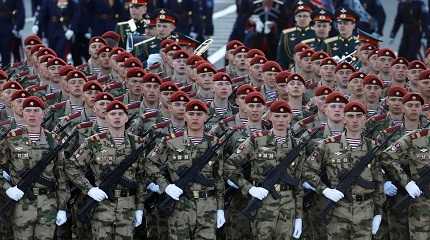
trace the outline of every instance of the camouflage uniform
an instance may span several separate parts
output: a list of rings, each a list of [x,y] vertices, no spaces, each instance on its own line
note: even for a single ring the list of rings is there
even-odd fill
[[[223,160],[222,156],[215,156],[204,168],[200,173],[205,177],[215,182],[213,186],[206,186],[196,183],[191,183],[188,189],[183,189],[184,193],[187,197],[182,197],[176,204],[175,210],[168,219],[169,225],[169,239],[215,239],[216,233],[216,213],[217,209],[224,209],[224,202],[223,195],[224,191],[223,170]],[[196,160],[201,156],[203,152],[216,143],[217,139],[210,135],[205,134],[201,143],[196,145],[192,144],[190,138],[182,132],[174,135],[165,137],[161,143],[149,154],[146,163],[146,168],[151,179],[149,181],[158,183],[162,192],[170,182],[178,179],[177,171],[191,166],[192,162]],[[166,176],[170,176],[170,181]]]
[[[349,193],[344,193],[346,199],[340,200],[332,211],[331,218],[327,226],[328,236],[328,240],[341,239],[371,239],[371,228],[372,220],[374,216],[382,213],[382,206],[384,199],[382,184],[382,174],[378,163],[375,158],[370,165],[361,174],[362,182],[367,184],[357,185],[353,185]],[[351,149],[346,140],[345,132],[343,134],[325,139],[305,162],[304,179],[316,188],[317,193],[321,193],[327,187],[335,187],[339,181],[339,175],[350,170],[355,165],[359,158],[367,154],[374,145],[372,141],[366,138],[362,137],[361,142],[361,146],[355,149]],[[326,174],[328,182],[323,182],[322,174]],[[320,169],[325,169],[324,173]],[[348,199],[350,195],[352,199]]]
[[[226,162],[226,173],[229,179],[238,185],[243,195],[248,196],[248,192],[250,188],[263,180],[266,172],[279,164],[286,156],[290,150],[294,148],[296,144],[291,135],[287,135],[285,143],[278,144],[273,134],[269,131],[261,131],[251,135],[245,142],[240,145],[235,153]],[[255,218],[252,223],[253,235],[254,239],[291,239],[293,228],[293,222],[295,218],[302,218],[303,212],[302,204],[303,202],[303,190],[299,187],[293,187],[283,184],[277,184],[275,187],[276,191],[281,195],[281,199],[275,199],[269,194],[263,201],[262,207],[258,210]],[[288,174],[293,177],[300,179],[303,158],[299,157],[288,167]],[[245,176],[241,170],[244,165],[249,162],[251,166],[250,176]]]
[[[23,239],[54,239],[56,215],[58,210],[66,210],[66,202],[69,196],[66,184],[66,179],[64,173],[64,158],[62,153],[59,153],[56,161],[50,163],[41,176],[40,180],[33,184],[32,193],[25,193],[24,197],[16,205],[12,217],[13,228],[14,232],[14,239],[18,240]],[[11,178],[11,182],[4,181],[4,179],[0,179],[2,185],[4,190],[14,186],[20,179],[23,173],[32,168],[41,158],[43,154],[48,152],[55,147],[57,143],[55,135],[46,130],[41,131],[40,139],[36,142],[31,142],[26,129],[14,129],[8,135],[6,139],[2,141],[0,162],[2,166],[10,171]]]
[[[417,130],[402,137],[384,151],[384,155],[380,158],[384,161],[384,169],[392,177],[404,187],[409,181],[418,179],[419,177],[418,171],[425,167],[428,167],[428,160],[430,157],[429,145],[430,147],[429,137],[430,129]],[[427,197],[422,196],[413,201],[408,210],[409,226],[409,230],[410,238],[416,240],[430,239],[430,214],[429,212],[430,202]]]
[[[92,233],[93,239],[132,239],[134,230],[132,222],[134,211],[138,209],[143,209],[143,202],[145,190],[143,184],[139,184],[145,175],[143,167],[142,158],[133,164],[122,177],[130,184],[120,184],[113,189],[112,194],[109,198],[99,203],[94,212],[91,223]],[[87,193],[92,186],[98,186],[101,182],[104,174],[112,170],[134,150],[138,148],[143,142],[142,139],[134,135],[126,134],[124,139],[124,143],[120,145],[115,144],[110,133],[104,132],[92,136],[86,139],[66,164],[66,173],[68,177],[83,193]],[[86,171],[92,172],[95,182],[91,183],[85,176]]]

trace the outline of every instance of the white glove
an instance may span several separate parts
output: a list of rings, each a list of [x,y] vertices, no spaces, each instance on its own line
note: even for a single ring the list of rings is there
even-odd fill
[[[162,62],[161,55],[159,54],[150,54],[148,57],[147,62],[147,66],[149,67],[153,65],[153,64],[160,63]]]
[[[230,187],[236,188],[234,189],[239,189],[239,185],[238,187],[234,182],[229,179],[228,178],[227,183]]]
[[[39,30],[39,27],[37,25],[33,25],[32,28],[32,32],[35,34],[37,34]]]
[[[372,234],[375,235],[378,231],[381,223],[382,217],[381,215],[375,215],[372,221]]]
[[[306,181],[302,183],[302,185],[304,189],[313,190],[311,191],[316,191],[316,189]]]
[[[65,36],[67,40],[71,40],[72,36],[73,38],[74,32],[74,31],[69,29],[65,32]]]
[[[56,225],[59,226],[60,226],[67,222],[67,218],[66,211],[62,210],[60,210],[57,212],[56,219]]]
[[[419,187],[418,187],[414,181],[410,181],[405,187],[405,188],[409,195],[413,198],[419,197],[422,193],[422,192]]]
[[[87,32],[89,33],[86,33],[84,34],[85,38],[90,39],[91,37],[91,33]]]
[[[250,195],[260,200],[262,200],[267,197],[267,196],[269,192],[267,189],[260,187],[256,187],[254,186],[250,188],[248,192],[249,192]]]
[[[93,187],[88,191],[87,195],[89,196],[98,202],[100,202],[105,199],[108,199],[108,197],[106,193],[104,191],[97,187]]]
[[[10,198],[16,201],[18,201],[24,196],[24,192],[21,190],[16,186],[12,187],[11,187],[6,190],[6,195]]]
[[[344,194],[338,190],[329,188],[327,188],[322,191],[324,192],[322,192],[325,197],[333,201],[333,202],[337,202],[343,198],[344,198]]]
[[[159,185],[156,184],[152,182],[149,184],[148,183],[147,189],[151,191],[152,192],[160,192],[160,188]]]
[[[266,21],[265,23],[264,32],[265,34],[269,34],[272,30],[273,22],[271,21]]]
[[[300,237],[302,233],[302,220],[301,218],[297,218],[296,220],[295,218],[294,227],[293,238],[297,238],[296,239],[300,238]]]
[[[5,180],[10,181],[11,179],[10,175],[5,171],[2,171],[2,175]]]
[[[217,228],[221,228],[225,223],[225,221],[224,210],[217,210]]]
[[[167,194],[171,197],[176,200],[179,200],[180,195],[184,194],[183,193],[183,190],[178,187],[174,184],[169,184],[165,189],[165,193]]]
[[[259,20],[255,22],[256,26],[256,30],[259,34],[260,33],[263,31],[264,25],[260,19],[257,19]]]
[[[137,227],[141,225],[143,220],[143,210],[136,210],[134,214],[133,221],[134,228],[135,227]]]
[[[384,192],[386,195],[391,197],[396,195],[397,193],[397,188],[394,184],[393,185],[391,181],[386,181],[384,184]]]

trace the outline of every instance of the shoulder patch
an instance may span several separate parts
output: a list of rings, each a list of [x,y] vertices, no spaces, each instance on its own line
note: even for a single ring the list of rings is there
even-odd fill
[[[149,112],[141,115],[141,117],[143,120],[156,117],[157,115],[158,117],[159,111],[154,111],[156,112]]]
[[[368,121],[378,121],[382,120],[386,118],[386,115],[384,114],[379,114],[374,116],[373,116],[368,119]]]
[[[232,79],[232,83],[234,83],[234,84],[242,82],[246,80],[246,76],[240,76]]]
[[[56,97],[58,93],[51,93],[49,94],[45,95],[47,96],[43,96],[39,97],[42,99],[40,100],[46,101],[51,100],[56,98],[54,97]]]
[[[19,136],[23,134],[24,132],[25,131],[21,128],[17,128],[12,130],[8,133],[7,137],[9,138]]]
[[[81,123],[76,126],[77,129],[83,129],[88,128],[93,126],[93,122],[89,121]]]
[[[301,127],[306,126],[306,125],[315,121],[315,115],[311,115],[311,116],[305,118],[298,122]]]
[[[193,85],[191,84],[187,85],[179,88],[181,89],[179,90],[186,92],[190,92],[192,89]]]
[[[140,107],[140,102],[135,102],[127,104],[127,109],[129,110],[136,109]]]
[[[123,87],[121,86],[123,85],[119,82],[113,82],[115,83],[111,83],[107,85],[106,84],[106,88],[105,91],[109,91],[115,89]]]
[[[429,135],[429,129],[423,129],[421,130],[420,130],[410,133],[410,139],[413,140],[421,137],[425,137]]]
[[[262,136],[267,136],[269,133],[269,131],[265,130],[260,130],[262,131],[257,131],[251,134],[251,137],[255,139],[255,138],[264,137]]]
[[[338,37],[336,36],[334,37],[329,38],[323,41],[326,43],[330,43],[338,39]]]
[[[235,117],[234,115],[227,117],[223,119],[222,120],[223,123],[227,123],[232,121],[236,118]]]
[[[284,34],[287,34],[291,32],[296,31],[296,27],[292,27],[292,28],[285,29],[281,32]]]
[[[65,121],[69,121],[77,118],[81,116],[81,112],[79,111],[74,113],[67,115],[69,116],[65,116],[64,119]]]
[[[89,140],[93,142],[96,142],[102,139],[105,139],[107,137],[107,133],[105,132],[101,132],[103,133],[98,133],[93,135],[89,137]]]
[[[59,110],[64,109],[67,103],[67,101],[63,101],[63,102],[58,103],[51,106],[51,109],[54,110]]]
[[[325,144],[329,143],[333,143],[341,141],[340,140],[342,135],[340,133],[339,135],[333,136],[326,139],[324,141]]]
[[[176,138],[181,137],[185,134],[184,133],[183,131],[178,131],[180,132],[172,133],[171,134],[166,136],[165,139],[165,141],[168,141]]]
[[[389,134],[395,132],[398,128],[399,130],[400,126],[392,126],[394,127],[390,127],[383,130],[385,134]]]

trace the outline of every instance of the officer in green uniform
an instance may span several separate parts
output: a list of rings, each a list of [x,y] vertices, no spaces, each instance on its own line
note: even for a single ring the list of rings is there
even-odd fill
[[[301,1],[299,1],[296,7],[295,12],[295,16],[296,26],[294,27],[283,30],[278,44],[277,53],[277,60],[284,68],[288,68],[293,62],[294,49],[297,44],[304,40],[314,37],[314,31],[310,28],[311,16],[312,9],[309,5],[305,4]]]
[[[313,38],[307,39],[303,41],[302,42],[308,45],[313,49],[316,51],[327,51],[327,45],[325,41],[329,36],[330,32],[332,28],[331,26],[332,20],[332,16],[330,13],[323,9],[320,10],[314,13],[313,18],[313,28],[315,33],[315,37]]]
[[[117,23],[115,31],[120,34],[120,45],[125,49],[128,38],[133,36],[134,34],[143,35],[145,32],[145,15],[147,12],[147,0],[130,0],[129,11],[131,19],[127,21]]]
[[[358,39],[353,33],[356,26],[356,22],[358,21],[358,17],[352,10],[344,8],[340,8],[336,13],[337,28],[339,32],[339,35],[328,39],[325,41],[328,46],[328,50],[331,56],[341,58],[350,54],[354,52],[356,48],[359,43]]]

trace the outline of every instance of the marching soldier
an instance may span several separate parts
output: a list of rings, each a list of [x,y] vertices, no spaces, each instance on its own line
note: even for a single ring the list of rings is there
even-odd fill
[[[304,4],[301,0],[297,4],[295,11],[295,17],[296,26],[294,27],[283,30],[278,44],[277,51],[277,61],[285,68],[289,68],[292,63],[293,65],[293,58],[295,46],[302,41],[308,39],[313,38],[315,33],[310,27],[310,22],[312,21],[311,16],[312,9],[308,4]]]
[[[225,224],[224,211],[224,201],[223,196],[224,192],[223,169],[223,160],[222,156],[214,156],[204,168],[200,174],[207,178],[212,183],[207,186],[197,183],[191,183],[187,189],[182,189],[171,182],[178,180],[178,176],[177,171],[182,168],[190,167],[209,147],[219,141],[214,137],[204,132],[204,123],[208,117],[208,109],[205,103],[199,100],[194,99],[187,102],[185,115],[186,127],[186,131],[164,138],[161,143],[148,155],[146,167],[150,181],[157,183],[161,192],[164,192],[176,202],[174,212],[168,217],[169,227],[169,239],[215,239],[216,235],[216,229],[221,227]],[[170,176],[171,179],[166,178],[163,173],[163,168],[166,173]],[[185,194],[190,197],[180,197]]]
[[[145,34],[145,29],[146,19],[144,18],[147,12],[147,0],[132,0],[129,4],[129,11],[131,19],[127,21],[117,23],[115,31],[120,35],[120,47],[126,48],[129,40],[133,41],[133,39],[128,39],[133,37],[136,34],[141,35]],[[128,47],[133,47],[132,45]]]
[[[130,167],[122,177],[126,180],[114,188],[109,196],[97,186],[104,180],[103,176],[117,167],[122,161],[142,144],[144,144],[142,139],[125,131],[125,124],[128,119],[126,106],[120,102],[115,100],[110,103],[106,108],[106,119],[108,131],[96,134],[86,139],[67,163],[67,167],[65,171],[70,181],[83,192],[99,203],[92,217],[91,224],[93,239],[133,239],[133,228],[141,225],[143,220],[143,200],[145,189],[142,184],[142,179],[145,175],[141,158],[134,164]],[[95,182],[91,182],[86,176],[87,171],[91,172]]]
[[[225,73],[221,72],[217,73],[213,76],[213,84],[214,98],[209,107],[209,119],[206,123],[206,128],[210,129],[221,120],[226,117],[233,116],[233,106],[229,103],[229,98],[232,93],[232,85],[231,78]]]
[[[409,80],[408,87],[412,92],[418,92],[417,86],[417,82],[419,78],[420,73],[425,70],[426,70],[424,63],[418,60],[414,60],[414,61],[409,62],[407,74],[407,79]]]
[[[4,190],[9,198],[17,202],[13,213],[12,220],[14,232],[14,239],[31,239],[35,238],[44,239],[54,239],[54,233],[56,225],[61,226],[67,221],[66,206],[66,202],[69,194],[66,185],[66,179],[64,175],[64,157],[62,152],[54,153],[50,151],[58,144],[56,135],[44,129],[41,125],[43,118],[44,103],[39,98],[31,96],[25,99],[23,103],[23,117],[26,128],[21,128],[13,129],[2,142],[1,146],[1,165],[5,167],[10,174],[10,180],[0,179]],[[33,186],[29,192],[23,192],[16,185],[20,180],[24,173],[34,167],[46,153],[59,155],[56,161],[51,162],[43,172],[39,180],[33,183]]]

